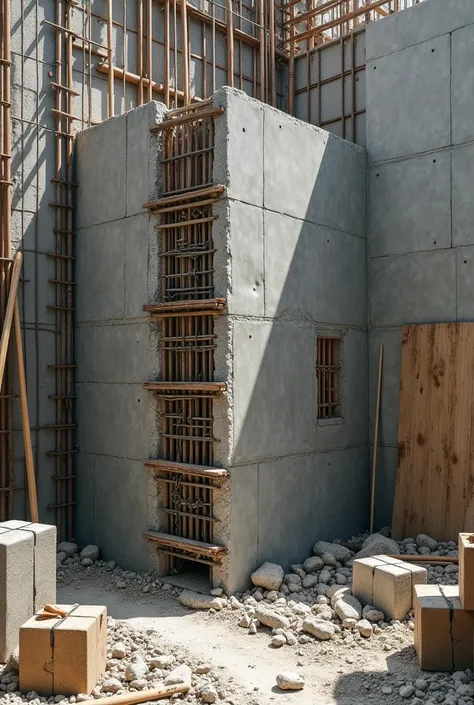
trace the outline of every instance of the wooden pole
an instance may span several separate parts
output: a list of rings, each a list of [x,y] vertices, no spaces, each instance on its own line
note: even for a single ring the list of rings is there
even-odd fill
[[[189,76],[189,54],[188,31],[187,8],[187,0],[182,0],[181,11],[182,33],[182,49],[183,71],[183,81],[184,103],[186,105],[190,104]]]
[[[148,88],[148,102],[152,101],[152,60],[153,48],[152,25],[152,0],[147,0],[147,66]]]
[[[108,12],[107,23],[108,65],[110,69],[108,77],[108,117],[114,116],[114,79],[113,64],[112,27],[113,29],[112,20],[112,0],[107,0],[107,14]]]
[[[140,78],[138,85],[138,105],[142,105],[143,101],[143,0],[137,0],[137,54],[138,52],[137,61],[137,72]],[[111,65],[108,69],[112,70]]]
[[[259,63],[260,85],[260,99],[263,103],[265,99],[265,26],[265,19],[264,0],[258,0],[259,14]]]
[[[0,341],[0,387],[3,382],[6,361],[13,318],[15,304],[22,263],[22,256],[21,252],[17,252],[13,264],[10,288],[2,331]]]
[[[275,50],[275,11],[274,0],[269,0],[269,21],[270,43],[270,70],[271,82],[270,103],[272,106],[276,106],[276,73]]]
[[[227,34],[226,38],[227,42],[227,76],[228,86],[234,87],[234,47],[233,24],[232,0],[226,0],[227,28]]]
[[[435,564],[458,564],[459,560],[458,557],[450,556],[438,556],[432,555],[428,556],[424,555],[410,555],[399,554],[395,555],[390,555],[389,557],[394,559],[398,559],[402,561],[415,562],[425,562]]]
[[[165,36],[165,45],[164,50],[165,54],[164,59],[164,99],[166,107],[169,108],[170,106],[169,64],[170,42],[170,0],[165,0],[164,30]],[[205,33],[203,28],[203,34]]]
[[[14,315],[14,323],[16,346],[18,374],[20,404],[21,408],[22,424],[26,469],[27,475],[30,512],[32,522],[39,522],[38,506],[33,456],[28,409],[27,394],[23,350],[21,332],[21,327],[18,300],[15,296]]]
[[[152,701],[160,699],[169,698],[174,694],[187,692],[190,688],[190,684],[179,684],[181,685],[169,686],[163,686],[159,688],[151,690],[145,690],[137,692],[131,692],[121,695],[112,696],[107,699],[107,705],[115,705],[133,705],[137,703]]]
[[[380,407],[381,395],[382,370],[383,360],[383,345],[380,343],[379,350],[379,356],[378,375],[375,420],[374,441],[372,471],[371,503],[370,522],[370,533],[373,533],[375,501],[376,472],[378,448],[379,426]]]

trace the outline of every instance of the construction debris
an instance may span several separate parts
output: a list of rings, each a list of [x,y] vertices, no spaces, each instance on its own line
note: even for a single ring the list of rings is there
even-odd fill
[[[292,672],[286,671],[277,675],[276,680],[277,684],[281,690],[299,690],[303,689],[305,684],[304,680],[302,676]]]

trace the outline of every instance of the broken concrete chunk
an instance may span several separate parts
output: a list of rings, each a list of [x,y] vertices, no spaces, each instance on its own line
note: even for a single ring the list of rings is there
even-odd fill
[[[71,557],[78,552],[78,545],[74,543],[70,542],[60,542],[57,546],[57,552],[65,553],[67,557]]]
[[[183,590],[179,596],[179,600],[182,605],[191,609],[210,609],[221,610],[222,606],[222,600],[218,597],[213,597],[209,595],[200,594],[189,590]]]
[[[324,567],[324,561],[318,556],[311,556],[304,561],[303,567],[306,573],[314,573],[320,570]]]
[[[334,608],[338,617],[342,620],[349,618],[360,620],[362,613],[362,606],[358,600],[352,595],[346,594],[336,601]]]
[[[88,559],[94,562],[98,559],[99,555],[99,547],[95,545],[88,545],[81,551],[80,556],[81,560]]]
[[[362,619],[357,622],[356,626],[358,630],[362,637],[369,638],[372,636],[373,632],[373,628],[369,621],[366,619]]]
[[[321,640],[329,640],[334,636],[335,632],[334,626],[331,622],[318,619],[314,617],[306,617],[303,622],[303,630]]]
[[[181,665],[171,671],[171,673],[164,679],[164,683],[166,686],[177,685],[188,685],[188,687],[191,687],[191,677],[192,673],[190,667],[185,664],[181,664]]]
[[[321,557],[326,553],[330,554],[339,562],[343,563],[349,560],[351,556],[349,549],[341,545],[327,542],[323,541],[318,541],[313,547],[313,552],[315,556]]]
[[[277,675],[276,680],[277,684],[281,690],[300,690],[304,688],[305,683],[304,678],[300,675],[296,673],[288,671],[284,671]]]
[[[284,570],[280,565],[272,563],[265,562],[260,568],[251,574],[251,578],[252,582],[255,586],[262,587],[268,590],[277,590],[279,589],[284,577]]]
[[[289,629],[290,623],[288,619],[274,611],[258,606],[255,611],[255,617],[264,625],[271,628],[276,628]]]
[[[398,544],[393,540],[381,534],[376,533],[369,536],[362,545],[362,550],[354,557],[357,559],[385,554],[399,555],[400,550]]]
[[[423,534],[419,534],[416,538],[416,543],[419,547],[423,547],[427,548],[431,551],[435,551],[438,547],[438,542],[434,539],[427,535]]]

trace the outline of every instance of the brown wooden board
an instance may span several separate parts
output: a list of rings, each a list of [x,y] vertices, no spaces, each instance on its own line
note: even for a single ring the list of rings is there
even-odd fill
[[[392,521],[392,532],[394,539],[425,533],[439,540],[454,540],[459,532],[474,530],[474,323],[406,325],[402,332],[402,348],[398,439],[398,467]]]

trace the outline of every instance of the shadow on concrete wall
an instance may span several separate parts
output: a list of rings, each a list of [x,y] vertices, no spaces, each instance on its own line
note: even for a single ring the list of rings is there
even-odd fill
[[[310,556],[312,545],[319,539],[345,538],[367,527],[369,476],[368,456],[366,258],[365,223],[365,153],[354,146],[265,107],[264,173],[261,250],[256,233],[249,255],[260,268],[262,280],[238,282],[241,290],[236,289],[235,262],[230,310],[232,317],[234,356],[232,490],[232,576],[238,586],[244,583],[250,571],[263,561],[275,561],[286,566]],[[341,418],[323,425],[317,422],[316,345],[317,334],[341,336]],[[237,248],[247,211],[256,207],[230,201],[231,249]],[[232,167],[229,192],[232,196]],[[240,132],[228,138],[240,139]],[[238,206],[238,218],[232,214]]]

